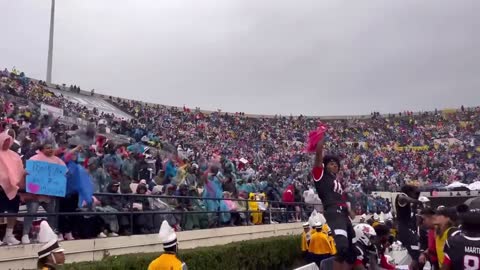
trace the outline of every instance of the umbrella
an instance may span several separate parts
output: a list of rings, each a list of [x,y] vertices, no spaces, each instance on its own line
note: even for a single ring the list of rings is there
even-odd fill
[[[461,183],[461,182],[456,181],[452,183],[445,188],[450,189],[452,189],[462,187],[468,187],[468,185],[466,184]]]
[[[475,181],[477,182],[474,182],[469,185],[468,186],[469,189],[472,190],[480,190],[480,181]]]

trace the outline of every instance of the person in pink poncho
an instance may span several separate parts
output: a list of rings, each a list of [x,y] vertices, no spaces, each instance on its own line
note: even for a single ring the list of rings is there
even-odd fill
[[[24,170],[22,161],[19,155],[13,151],[9,150],[14,141],[6,132],[4,132],[0,134],[0,212],[14,213],[18,213],[20,204],[20,199],[17,193],[26,175]],[[13,235],[13,229],[17,219],[13,217],[7,219],[7,227],[5,236],[3,242],[9,245],[16,245],[20,243]]]
[[[22,199],[26,204],[28,214],[29,213],[37,213],[40,206],[44,208],[46,212],[51,213],[56,212],[57,206],[57,201],[56,197],[26,193],[22,195]],[[29,160],[46,162],[55,164],[65,166],[65,163],[59,158],[54,155],[55,151],[54,146],[54,142],[46,141],[39,148],[36,155],[32,156]],[[23,232],[22,239],[22,244],[29,244],[30,240],[29,235],[34,217],[25,217],[24,222]],[[54,216],[48,216],[48,222],[52,228],[56,229],[57,218]],[[66,237],[68,241],[73,238],[71,235]]]

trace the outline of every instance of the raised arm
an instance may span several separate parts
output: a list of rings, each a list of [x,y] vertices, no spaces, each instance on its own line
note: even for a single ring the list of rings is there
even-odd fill
[[[404,194],[400,194],[398,198],[399,202],[398,202],[401,207],[403,207],[410,203],[419,204],[421,204],[422,203],[418,200],[410,197]]]
[[[74,148],[68,151],[64,154],[64,162],[67,163],[72,159],[73,155],[74,155],[83,149],[84,148],[80,145],[79,145]]]
[[[323,165],[323,153],[324,145],[324,141],[322,138],[317,144],[315,152],[315,156],[314,167],[322,167]]]

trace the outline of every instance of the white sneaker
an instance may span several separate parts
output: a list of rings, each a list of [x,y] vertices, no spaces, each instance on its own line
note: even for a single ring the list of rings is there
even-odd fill
[[[23,235],[21,240],[22,244],[30,244],[31,242],[29,238],[29,235],[27,234],[25,235]]]
[[[117,237],[120,235],[116,234],[118,233],[112,232],[108,234],[108,237]]]
[[[14,237],[13,235],[8,235],[10,236],[5,236],[4,240],[3,238],[3,242],[4,242],[8,245],[19,245],[21,242]]]
[[[75,240],[75,239],[72,234],[71,231],[70,233],[66,233],[64,237],[65,240]]]
[[[57,236],[58,239],[56,240],[60,242],[63,241],[64,241],[64,239],[63,234],[59,233]]]
[[[97,238],[107,238],[107,235],[103,232],[102,232],[98,234]]]

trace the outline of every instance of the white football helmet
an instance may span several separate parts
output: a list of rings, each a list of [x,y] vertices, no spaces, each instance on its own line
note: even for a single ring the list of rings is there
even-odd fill
[[[355,244],[357,241],[362,243],[366,246],[368,246],[372,245],[371,239],[376,236],[376,233],[373,227],[367,224],[359,224],[354,227],[355,234],[355,238],[353,240]]]

